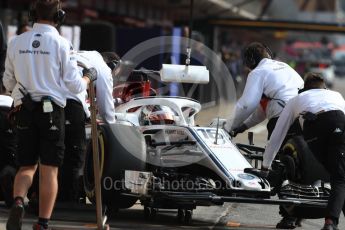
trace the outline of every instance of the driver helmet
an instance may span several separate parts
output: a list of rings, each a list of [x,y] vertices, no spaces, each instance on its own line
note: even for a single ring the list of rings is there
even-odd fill
[[[139,119],[139,123],[141,126],[152,125],[170,125],[175,124],[175,120],[174,118],[176,114],[176,113],[173,112],[173,110],[166,106],[156,105],[146,105],[148,106],[143,106],[140,112]]]

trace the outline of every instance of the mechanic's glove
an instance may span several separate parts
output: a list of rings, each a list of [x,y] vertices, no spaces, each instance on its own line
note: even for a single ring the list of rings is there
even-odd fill
[[[242,133],[248,129],[248,127],[244,124],[242,124],[242,125],[234,129],[229,133],[231,137],[235,137],[238,135],[236,134]]]
[[[83,76],[88,77],[90,81],[90,83],[96,80],[97,78],[97,72],[95,68],[88,68],[90,69],[84,68],[83,71]]]

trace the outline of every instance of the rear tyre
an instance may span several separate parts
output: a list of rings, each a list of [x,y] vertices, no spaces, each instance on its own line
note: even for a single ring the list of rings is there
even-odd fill
[[[309,185],[313,183],[318,180],[329,181],[329,174],[314,156],[304,139],[303,136],[295,136],[287,141],[283,148],[283,153],[281,158],[286,167],[286,172],[289,180],[300,183]]]
[[[310,185],[314,184],[315,181],[320,180],[327,182],[329,181],[329,175],[322,165],[318,161],[310,150],[307,144],[302,136],[295,136],[287,141],[283,148],[283,154],[281,157],[283,163],[284,163],[288,179],[299,184]],[[283,206],[282,207],[287,214],[287,215],[299,218],[320,218],[324,217],[327,213],[325,208],[305,207],[293,206],[295,207]]]

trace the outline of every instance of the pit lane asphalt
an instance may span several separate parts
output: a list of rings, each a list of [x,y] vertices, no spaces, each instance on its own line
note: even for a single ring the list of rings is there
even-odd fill
[[[154,220],[145,220],[143,213],[143,208],[139,203],[127,210],[121,210],[109,217],[108,223],[112,229],[232,229],[251,230],[255,229],[259,230],[270,229],[274,229],[276,224],[280,219],[278,212],[278,206],[251,204],[226,203],[222,206],[199,207],[194,211],[192,225],[180,225],[177,221],[177,214],[176,210],[160,210]],[[84,226],[95,223],[95,209],[89,206],[81,210],[66,206],[69,208],[59,209],[55,209],[51,224],[53,227],[66,226],[70,225],[76,227],[73,229],[78,229],[78,226]],[[255,145],[264,146],[266,136],[264,124],[263,127],[257,127],[253,130],[255,133]],[[297,229],[313,230],[321,228],[323,221],[321,218],[316,220],[305,220],[302,227]],[[8,212],[3,203],[0,203],[0,230],[5,229],[5,224]],[[32,215],[27,213],[22,230],[31,230],[32,223],[37,219]],[[246,133],[237,136],[234,142],[246,143]],[[341,216],[339,229],[345,229],[345,219]]]
[[[177,221],[175,210],[160,210],[154,220],[145,220],[143,213],[143,209],[139,204],[127,210],[122,210],[109,218],[108,223],[111,229],[227,229],[256,230],[275,229],[275,225],[280,219],[278,212],[278,206],[247,204],[235,204],[227,203],[223,206],[199,207],[194,211],[192,224],[188,225],[180,225]],[[67,210],[55,209],[51,224],[52,227],[63,227],[72,226],[75,230],[95,223],[95,214],[94,209],[88,208],[85,210],[80,210],[76,211],[72,209]],[[321,218],[316,220],[304,220],[301,227],[295,229],[311,230],[320,229],[323,223]],[[37,220],[32,214],[26,214],[22,230],[32,230],[32,223]],[[0,229],[4,230],[8,211],[1,203],[0,206]],[[345,229],[345,219],[341,216],[339,229]]]
[[[176,210],[160,210],[154,220],[145,220],[143,213],[143,208],[139,203],[127,210],[122,210],[110,217],[108,223],[112,229],[227,229],[256,230],[275,229],[275,225],[280,219],[278,212],[279,206],[252,204],[226,203],[222,206],[198,207],[193,214],[193,220],[191,224],[187,226],[178,224],[176,216],[177,214]],[[64,209],[58,209],[54,211],[53,219],[50,226],[65,226],[70,225],[77,229],[78,226],[84,226],[91,223],[95,223],[95,214],[94,209],[88,208],[81,210],[76,210],[72,208],[68,210]],[[265,123],[251,130],[255,133],[254,143],[259,146],[264,146],[266,137]],[[324,219],[304,220],[301,227],[295,228],[298,230],[314,230],[321,229]],[[8,212],[3,203],[4,202],[0,202],[0,230],[5,230],[5,223],[7,218]],[[335,89],[340,92],[345,96],[345,79],[336,78],[334,83]],[[31,230],[32,223],[36,221],[36,217],[28,214],[24,221],[22,230]],[[247,143],[247,132],[237,136],[233,142]],[[214,109],[209,109],[204,112],[210,117],[203,116],[205,121],[210,121],[214,116]],[[345,229],[345,217],[341,215],[340,220],[339,229]]]

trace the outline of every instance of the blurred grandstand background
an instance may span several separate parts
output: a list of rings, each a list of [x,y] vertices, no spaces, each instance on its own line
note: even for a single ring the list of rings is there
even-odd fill
[[[199,0],[194,2],[194,13],[195,17],[193,39],[201,42],[217,52],[227,66],[236,85],[238,96],[242,91],[248,71],[243,67],[241,57],[243,47],[251,41],[261,41],[269,45],[275,54],[275,58],[288,62],[302,75],[307,71],[318,71],[325,75],[331,87],[335,74],[341,76],[345,75],[345,67],[343,63],[345,59],[345,24],[345,0]],[[189,18],[189,0],[62,0],[64,9],[67,13],[67,19],[65,25],[61,27],[60,32],[73,43],[75,49],[95,50],[102,51],[113,50],[122,55],[141,42],[154,37],[166,35],[186,36],[186,28]],[[28,23],[27,15],[31,0],[1,0],[0,5],[0,18],[4,26],[8,41],[16,34],[17,28]],[[167,60],[167,56],[162,55],[153,58],[143,66],[152,69],[159,69],[163,62],[173,62],[177,60]],[[200,92],[192,95],[203,102],[215,102],[217,95],[211,91],[206,92],[203,88],[199,87]],[[211,81],[209,88],[215,88]]]

